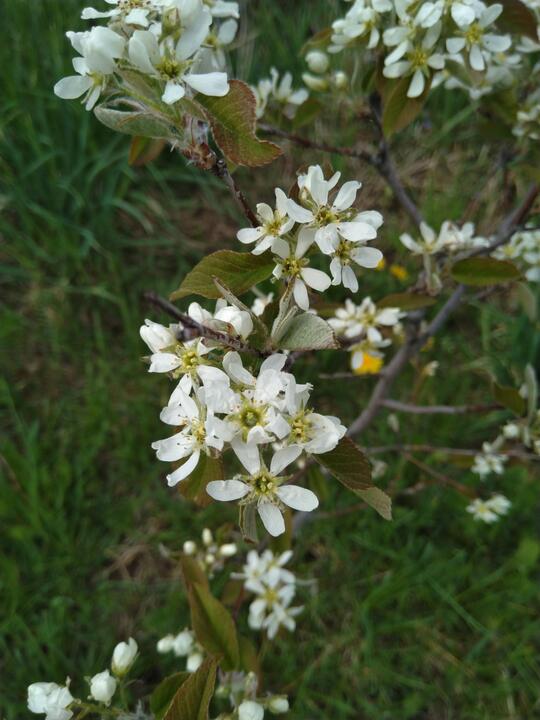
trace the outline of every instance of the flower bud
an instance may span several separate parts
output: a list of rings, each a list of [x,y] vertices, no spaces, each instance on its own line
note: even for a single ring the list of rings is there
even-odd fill
[[[262,706],[257,703],[253,701],[248,700],[244,700],[238,707],[238,720],[263,720],[264,716],[264,710]]]
[[[275,696],[270,699],[268,704],[268,708],[271,713],[276,714],[281,714],[285,713],[289,711],[289,704],[288,700],[286,696]]]
[[[339,90],[342,90],[347,88],[349,84],[349,80],[347,74],[343,71],[336,71],[332,76],[332,82],[335,88]]]
[[[306,62],[310,71],[316,73],[321,74],[326,72],[329,66],[329,58],[327,54],[322,51],[314,50],[307,53],[306,58]]]
[[[158,653],[167,653],[173,650],[175,638],[172,634],[168,634],[159,640],[156,646]]]
[[[219,556],[226,558],[234,556],[237,552],[237,548],[236,544],[232,543],[228,543],[220,546],[219,551]]]
[[[202,540],[204,544],[204,545],[208,546],[212,544],[213,542],[213,537],[211,532],[208,528],[204,528],[202,534]]]
[[[186,541],[183,545],[183,550],[184,554],[189,555],[193,555],[196,553],[197,547],[195,542],[191,541]]]
[[[128,642],[122,642],[117,645],[114,650],[111,665],[113,673],[117,676],[120,677],[124,675],[129,671],[135,660],[137,654],[138,648],[136,641],[132,638],[129,638]]]
[[[202,652],[194,652],[189,655],[187,659],[186,670],[191,673],[195,672],[200,667],[203,662],[204,658]]]
[[[519,426],[515,423],[509,422],[504,426],[503,431],[505,438],[510,439],[514,439],[519,437],[520,431]]]
[[[328,88],[328,82],[325,78],[314,75],[307,73],[302,74],[302,79],[305,85],[310,89],[316,92],[325,92]]]
[[[116,690],[117,682],[115,678],[111,676],[108,669],[93,676],[90,680],[90,694],[93,699],[108,706]]]
[[[232,306],[227,306],[217,311],[214,317],[218,320],[227,323],[232,326],[238,335],[244,339],[248,337],[253,330],[253,322],[249,313]]]
[[[194,644],[194,637],[192,632],[186,628],[175,637],[173,647],[174,651],[177,656],[186,656],[190,653],[192,648]]]
[[[205,557],[204,561],[207,566],[212,566],[215,562],[216,559],[214,554],[212,553],[208,553]]]

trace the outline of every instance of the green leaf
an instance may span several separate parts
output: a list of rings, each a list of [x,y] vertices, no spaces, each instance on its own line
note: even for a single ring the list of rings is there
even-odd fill
[[[129,111],[120,111],[100,105],[94,109],[94,114],[100,122],[113,130],[129,135],[160,139],[164,139],[177,138],[177,134],[172,129],[165,121],[158,120],[155,116],[149,113]]]
[[[504,31],[520,35],[525,35],[538,42],[537,23],[535,15],[524,3],[519,0],[496,0],[503,5],[503,12],[496,21],[498,26]],[[492,5],[495,0],[491,0]]]
[[[405,293],[397,293],[386,296],[377,302],[377,307],[382,308],[396,307],[405,311],[409,311],[431,306],[436,303],[436,298],[425,295],[403,292]]]
[[[538,402],[538,383],[537,383],[535,371],[532,365],[528,364],[525,369],[524,378],[525,376],[525,385],[527,389],[527,414],[529,422],[533,421],[535,416]]]
[[[192,626],[198,641],[210,654],[223,656],[224,669],[231,670],[239,666],[239,647],[235,624],[230,614],[222,603],[211,595],[209,589],[200,584],[195,583],[189,589],[189,602],[191,610]]]
[[[225,97],[214,97],[198,94],[195,99],[204,109],[212,130],[215,141],[228,159],[237,165],[256,167],[270,163],[282,154],[281,148],[273,142],[261,140],[255,135],[256,123],[255,109],[256,105],[255,97],[248,85],[238,80],[229,81],[230,90]]]
[[[258,542],[256,503],[251,503],[247,505],[241,505],[239,508],[239,524],[244,540],[254,543]]]
[[[517,283],[517,295],[525,313],[531,322],[535,322],[537,320],[538,314],[537,298],[527,283]]]
[[[341,439],[336,448],[329,452],[313,456],[316,461],[325,468],[346,487],[360,497],[385,519],[392,520],[391,507],[391,498],[381,490],[373,485],[371,481],[371,466],[367,457],[350,438],[345,437]]]
[[[309,50],[314,48],[323,49],[327,46],[331,39],[333,32],[332,27],[327,27],[322,29],[316,33],[310,38],[306,42],[301,48],[300,53],[302,55]]]
[[[155,160],[162,152],[166,146],[166,141],[162,139],[156,139],[145,137],[139,137],[137,136],[132,139],[130,147],[128,161],[129,165],[136,167],[144,166]]]
[[[493,382],[493,397],[499,404],[515,413],[518,417],[522,417],[525,413],[526,407],[526,403],[524,399],[515,388],[508,386],[503,386]]]
[[[208,588],[209,586],[207,575],[201,567],[196,558],[183,554],[180,560],[184,582],[187,588],[194,584],[198,584]]]
[[[206,486],[211,481],[224,479],[224,473],[223,462],[221,457],[214,458],[201,453],[198,465],[192,473],[178,484],[178,489],[181,495],[187,499],[191,500],[201,507],[205,507],[212,503],[212,499],[206,492]]]
[[[240,668],[246,672],[252,672],[258,675],[260,672],[260,664],[258,658],[257,651],[251,640],[243,636],[239,636],[240,662]]]
[[[236,295],[240,295],[246,292],[253,286],[263,281],[271,275],[275,265],[270,255],[266,253],[258,256],[248,253],[241,253],[228,250],[220,250],[202,259],[186,276],[178,289],[170,295],[171,300],[179,299],[192,294],[200,295],[210,299],[219,299],[222,295],[215,284],[214,279],[218,279],[224,284]]]
[[[164,716],[163,720],[208,720],[210,703],[214,692],[216,678],[217,658],[210,658],[203,662],[196,672],[192,673],[184,683],[178,689],[169,708]]]
[[[479,286],[486,286],[515,280],[521,276],[519,269],[511,262],[504,260],[500,260],[490,257],[473,257],[456,262],[451,269],[451,276],[455,280],[466,285]]]
[[[150,697],[150,709],[156,720],[162,720],[170,706],[173,699],[179,689],[190,676],[189,672],[179,672],[166,678],[155,688]]]
[[[383,110],[382,121],[384,133],[388,136],[395,132],[404,128],[414,120],[419,115],[426,101],[430,86],[430,81],[426,82],[426,86],[422,95],[416,98],[411,98],[407,97],[408,89],[412,78],[409,76],[396,80],[386,81],[383,101]]]
[[[298,351],[337,348],[338,345],[335,334],[329,324],[321,318],[310,313],[301,313],[293,318],[278,343],[279,348]]]
[[[309,97],[306,101],[299,106],[292,121],[292,125],[294,129],[299,129],[311,123],[321,112],[323,108],[322,103],[315,98]]]

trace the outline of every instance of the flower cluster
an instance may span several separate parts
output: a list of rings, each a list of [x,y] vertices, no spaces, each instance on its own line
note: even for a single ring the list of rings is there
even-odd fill
[[[309,93],[305,88],[294,89],[292,85],[292,76],[290,72],[285,72],[280,80],[279,72],[274,68],[270,68],[270,77],[261,79],[257,84],[251,88],[255,96],[256,102],[256,117],[260,120],[265,114],[272,113],[283,114],[290,119],[294,118],[299,107],[308,99]]]
[[[383,256],[380,250],[367,246],[368,242],[376,238],[377,231],[383,222],[382,215],[376,211],[366,211],[360,212],[353,207],[361,183],[354,181],[345,182],[336,194],[332,192],[341,178],[338,171],[327,181],[320,166],[309,166],[307,173],[298,176],[298,199],[289,198],[279,187],[275,191],[276,205],[275,210],[265,203],[257,204],[257,216],[261,224],[255,228],[246,228],[239,231],[237,237],[241,243],[254,245],[253,254],[260,254],[269,249],[274,253],[276,264],[273,274],[275,278],[285,280],[292,289],[296,303],[303,310],[309,310],[308,288],[322,293],[332,285],[341,284],[353,292],[358,291],[358,280],[353,267],[376,268]],[[311,253],[315,248],[330,258],[330,277],[327,273],[309,266]]]
[[[289,712],[289,703],[286,695],[277,695],[257,696],[258,680],[254,672],[246,673],[228,673],[222,676],[219,686],[216,690],[215,697],[227,700],[232,708],[232,712],[221,713],[215,720],[263,720],[267,709],[273,716]]]
[[[507,514],[511,506],[511,502],[503,495],[497,494],[486,500],[476,499],[467,506],[466,511],[470,513],[476,521],[482,521],[489,524],[499,521],[500,517]]]
[[[173,652],[176,657],[187,657],[186,668],[187,672],[193,673],[199,668],[204,659],[204,649],[197,641],[193,632],[190,629],[186,628],[176,635],[169,634],[160,639],[157,644],[157,651],[161,654]]]
[[[536,228],[524,228],[526,229],[513,234],[509,242],[494,251],[493,256],[499,259],[513,260],[517,260],[524,270],[527,280],[531,282],[540,282],[540,229]]]
[[[471,469],[474,473],[479,475],[482,480],[490,474],[502,475],[504,471],[504,465],[508,459],[505,455],[498,452],[502,443],[500,437],[493,443],[484,442],[482,446],[482,452],[476,455]]]
[[[487,4],[479,0],[435,0],[419,3],[408,0],[356,0],[345,16],[333,22],[331,39],[327,49],[329,53],[339,53],[345,48],[353,46],[383,57],[383,75],[388,78],[409,78],[407,95],[412,98],[421,96],[431,83],[435,86],[442,83],[449,87],[459,87],[469,90],[474,96],[479,85],[482,93],[511,80],[513,71],[520,66],[523,54],[533,48],[522,49],[519,42],[512,55],[508,53],[512,43],[512,38],[497,28],[503,9],[502,3]]]
[[[83,10],[83,20],[107,19],[108,25],[96,25],[84,32],[68,32],[67,36],[78,55],[72,62],[76,74],[62,79],[55,86],[54,91],[61,98],[74,99],[82,96],[88,110],[94,107],[102,93],[118,92],[119,86],[128,97],[139,102],[142,83],[132,82],[133,76],[142,76],[158,94],[165,105],[173,105],[183,98],[199,93],[211,96],[225,96],[229,90],[224,49],[234,40],[237,30],[238,6],[237,2],[220,2],[204,3],[200,0],[106,0],[111,9],[101,11],[90,7]]]
[[[517,113],[516,120],[513,130],[514,134],[518,139],[540,141],[540,91],[536,91],[529,96]],[[540,50],[540,45],[537,49]]]
[[[360,305],[356,305],[349,299],[345,300],[345,305],[336,310],[335,317],[330,319],[329,323],[340,337],[349,345],[351,353],[351,368],[357,373],[362,374],[378,372],[382,366],[384,353],[380,351],[392,344],[392,338],[383,331],[387,328],[392,328],[394,336],[400,334],[402,330],[400,320],[406,315],[398,308],[390,307],[378,308],[370,297],[365,297]]]
[[[88,713],[85,702],[72,697],[69,687],[70,683],[69,678],[64,687],[50,682],[39,682],[31,684],[28,688],[28,709],[33,713],[45,715],[45,720],[69,720],[74,714],[74,710],[81,709],[84,715]],[[115,647],[111,662],[112,673],[108,668],[88,679],[90,694],[88,698],[95,701],[103,707],[109,706],[119,684],[130,670],[137,656],[138,648],[136,641],[131,637],[128,642],[121,642]]]
[[[295,628],[295,619],[302,611],[304,607],[290,607],[296,592],[296,580],[295,575],[284,567],[292,556],[292,551],[287,551],[279,555],[274,555],[273,551],[267,550],[260,554],[253,549],[247,556],[247,560],[242,573],[237,573],[232,576],[244,580],[244,589],[256,596],[250,605],[248,622],[250,627],[257,630],[264,630],[270,639],[274,638],[282,626],[292,632]]]
[[[467,222],[460,227],[453,222],[448,220],[443,222],[438,234],[425,222],[420,222],[420,238],[415,240],[409,233],[403,233],[400,237],[401,243],[414,255],[422,257],[428,291],[436,292],[442,287],[436,263],[436,256],[440,253],[448,254],[476,248],[486,247],[489,243],[489,239],[476,235],[474,223]]]
[[[238,551],[236,543],[228,543],[218,544],[215,539],[210,529],[206,528],[202,532],[202,547],[199,547],[195,542],[191,540],[184,542],[183,549],[184,554],[195,558],[198,562],[202,570],[210,577],[217,571],[222,569],[224,561],[236,555]]]
[[[304,453],[316,454],[331,451],[346,431],[337,418],[316,413],[309,406],[310,385],[299,385],[292,374],[284,371],[286,355],[274,354],[265,359],[255,374],[244,366],[241,356],[235,351],[223,352],[223,348],[206,339],[184,341],[177,339],[183,330],[178,324],[167,328],[147,320],[141,331],[141,336],[153,352],[150,358],[150,372],[166,372],[179,381],[160,417],[163,422],[176,428],[176,432],[171,436],[153,443],[158,459],[175,463],[184,462],[166,477],[170,486],[176,485],[197,469],[202,453],[215,458],[230,447],[245,470],[227,480],[216,480],[208,483],[206,490],[213,499],[223,501],[240,500],[243,507],[250,506],[256,509],[266,529],[273,535],[280,535],[285,529],[282,511],[285,506],[304,511],[313,510],[318,504],[317,497],[310,490],[287,483],[283,471]],[[232,308],[227,322],[239,332],[246,326],[249,313]],[[209,327],[214,327],[215,317],[195,304],[189,307],[190,317],[196,316]]]

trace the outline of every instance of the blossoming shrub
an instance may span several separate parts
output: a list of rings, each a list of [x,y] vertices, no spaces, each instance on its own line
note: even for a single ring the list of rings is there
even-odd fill
[[[420,406],[391,399],[390,390],[401,373],[443,328],[451,313],[470,296],[516,282],[530,318],[535,319],[534,297],[523,281],[538,282],[540,232],[533,221],[538,187],[532,184],[520,205],[494,231],[478,234],[473,223],[449,217],[437,231],[428,225],[403,186],[391,157],[387,136],[414,121],[434,87],[466,90],[471,101],[495,100],[502,87],[511,97],[510,107],[495,121],[520,143],[538,140],[536,95],[528,78],[538,71],[538,7],[518,0],[487,5],[477,0],[421,2],[355,0],[344,16],[307,42],[305,86],[294,88],[291,73],[274,70],[253,88],[229,76],[228,52],[242,20],[237,2],[215,0],[106,0],[107,8],[84,8],[82,19],[99,23],[67,36],[77,54],[72,64],[76,73],[57,82],[54,92],[63,99],[79,98],[109,128],[133,136],[131,158],[150,144],[157,155],[166,145],[224,181],[246,219],[235,250],[221,250],[202,258],[171,295],[173,302],[199,295],[184,309],[150,292],[147,299],[175,321],[167,325],[148,318],[140,329],[149,371],[171,386],[170,398],[160,414],[164,437],[151,443],[158,460],[168,464],[167,483],[198,507],[221,502],[238,505],[237,531],[227,524],[203,531],[201,542],[185,539],[180,560],[191,613],[190,625],[175,627],[157,642],[157,652],[185,659],[178,671],[136,702],[130,688],[139,649],[133,637],[115,647],[109,668],[85,679],[32,683],[28,689],[28,709],[51,720],[90,716],[176,720],[261,720],[265,714],[287,714],[290,701],[280,688],[264,688],[260,659],[280,632],[293,632],[305,609],[295,601],[300,586],[314,587],[314,580],[297,578],[292,568],[295,531],[321,503],[308,478],[317,465],[330,483],[332,477],[387,520],[391,519],[391,498],[374,483],[385,473],[385,464],[352,440],[370,426],[383,406],[402,412],[462,414],[503,410],[506,419],[496,439],[470,451],[470,470],[480,480],[477,498],[457,484],[467,498],[463,508],[477,520],[493,524],[511,510],[511,500],[480,483],[502,474],[511,457],[534,462],[540,453],[540,418],[534,369],[527,366],[521,388],[505,387],[493,380],[492,404],[480,407]],[[380,245],[385,220],[378,209],[361,207],[361,182],[314,163],[299,170],[292,188],[274,188],[275,205],[259,202],[253,210],[232,175],[232,164],[254,168],[274,161],[284,149],[257,136],[257,120],[262,131],[291,143],[363,160],[380,172],[414,224],[398,237],[419,272],[407,292],[372,300],[369,288],[372,273],[387,271]],[[373,393],[348,429],[336,416],[321,413],[310,397],[317,382],[317,359],[321,352],[350,353],[351,377],[373,374]],[[335,148],[293,132],[295,123],[305,127],[334,102],[344,104],[352,120],[359,111],[367,113],[375,139],[372,149]],[[312,382],[300,382],[294,372],[298,357],[311,356]],[[355,56],[355,72],[335,62],[348,52]],[[394,263],[388,271],[405,280],[408,270]],[[435,374],[438,364],[431,362],[422,372]],[[342,287],[339,304],[328,292]]]

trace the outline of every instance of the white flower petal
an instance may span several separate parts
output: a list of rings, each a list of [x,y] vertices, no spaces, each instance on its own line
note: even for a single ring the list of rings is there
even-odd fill
[[[251,491],[248,485],[242,481],[231,479],[232,480],[218,481],[213,481],[209,482],[206,488],[206,492],[214,499],[220,501],[231,501],[240,499],[246,496]]]
[[[290,446],[277,451],[272,458],[270,468],[270,472],[274,475],[279,475],[281,471],[298,458],[302,452],[302,448],[298,446]]]
[[[218,72],[201,74],[192,74],[186,75],[182,78],[188,85],[197,91],[208,96],[214,96],[221,97],[226,96],[229,90],[229,86],[226,73]]]
[[[200,451],[196,450],[187,461],[173,472],[167,476],[167,482],[170,487],[174,486],[187,477],[195,470],[199,462],[200,456]]]
[[[277,488],[276,493],[283,503],[296,510],[307,512],[311,511],[318,507],[319,503],[317,496],[310,490],[296,485],[286,485]]]
[[[258,505],[258,512],[264,526],[270,535],[277,537],[285,532],[285,523],[281,512],[277,506],[270,502],[263,502]]]

